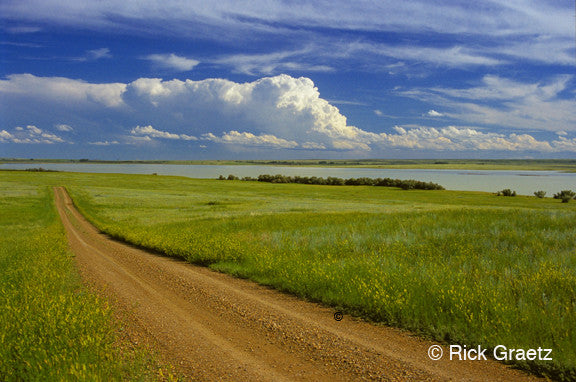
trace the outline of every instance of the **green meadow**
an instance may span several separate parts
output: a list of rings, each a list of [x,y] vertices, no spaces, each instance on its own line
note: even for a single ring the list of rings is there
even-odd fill
[[[37,176],[0,173],[0,381],[71,381],[146,380],[153,379],[158,372],[152,355],[143,349],[136,349],[118,335],[119,326],[114,324],[113,312],[107,302],[83,286],[67,246],[65,234],[54,206],[52,190]]]
[[[55,227],[54,245],[62,245],[63,235],[53,216],[48,186],[65,184],[79,209],[100,229],[117,238],[240,277],[248,278],[372,321],[403,328],[451,344],[481,345],[484,349],[502,345],[514,349],[551,348],[553,361],[519,361],[517,365],[537,373],[567,380],[576,378],[576,202],[562,203],[558,200],[523,196],[502,197],[480,192],[405,190],[383,187],[355,186],[329,186],[210,180],[138,175],[1,172],[0,183],[18,202],[10,207],[19,224],[31,232],[12,236],[29,236],[49,223]]]

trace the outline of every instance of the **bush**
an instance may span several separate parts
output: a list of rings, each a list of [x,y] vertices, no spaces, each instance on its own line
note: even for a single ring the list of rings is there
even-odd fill
[[[556,199],[561,199],[562,201],[562,203],[568,203],[572,198],[576,199],[576,194],[574,191],[570,190],[562,190],[561,192],[554,194],[553,198]]]
[[[541,190],[539,191],[534,192],[534,195],[538,198],[544,198],[546,194],[546,192]]]
[[[335,177],[328,177],[326,180],[326,184],[329,185],[344,185],[345,183],[344,179],[339,178]]]
[[[505,189],[501,191],[499,191],[497,192],[497,196],[509,196],[511,197],[516,196],[516,192],[509,189]]]

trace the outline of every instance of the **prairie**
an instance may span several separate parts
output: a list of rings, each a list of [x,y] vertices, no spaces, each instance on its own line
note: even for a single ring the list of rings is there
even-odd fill
[[[83,286],[70,254],[67,249],[67,241],[53,204],[53,195],[49,188],[36,182],[30,177],[17,177],[5,176],[2,172],[0,179],[0,341],[0,381],[95,380],[142,380],[152,377],[152,359],[145,351],[133,349],[119,337],[110,306],[106,301]]]
[[[49,173],[26,174],[13,172],[2,174],[4,181],[30,185],[66,185],[79,209],[102,230],[117,238],[220,271],[251,279],[310,300],[318,301],[375,322],[404,328],[448,343],[493,348],[498,345],[519,349],[552,348],[553,361],[519,361],[518,366],[561,379],[576,378],[576,203],[563,204],[551,198],[522,197],[506,198],[479,192],[404,190],[361,186],[325,186],[208,180],[156,176]]]

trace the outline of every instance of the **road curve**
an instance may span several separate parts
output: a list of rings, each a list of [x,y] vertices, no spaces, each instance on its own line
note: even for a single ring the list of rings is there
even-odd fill
[[[123,312],[124,325],[132,336],[154,347],[162,357],[184,375],[192,380],[265,381],[344,381],[367,380],[392,381],[530,381],[538,379],[494,361],[452,361],[445,359],[433,361],[428,358],[428,348],[436,343],[416,338],[403,331],[371,324],[346,316],[339,322],[334,319],[334,310],[281,293],[245,280],[238,279],[181,261],[144,251],[116,241],[101,233],[77,211],[65,189],[58,186],[55,190],[55,202],[81,273],[86,282],[105,292]]]

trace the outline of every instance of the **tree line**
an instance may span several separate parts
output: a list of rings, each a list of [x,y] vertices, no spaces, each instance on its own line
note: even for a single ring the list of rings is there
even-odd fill
[[[341,186],[345,185],[360,186],[370,186],[395,187],[407,190],[413,189],[428,190],[444,190],[445,188],[437,183],[414,180],[406,180],[386,178],[368,178],[366,177],[345,179],[336,177],[327,177],[327,178],[312,176],[313,177],[297,176],[287,176],[278,174],[276,175],[263,174],[256,178],[252,177],[246,177],[240,178],[234,175],[229,175],[227,178],[222,175],[217,179],[224,180],[231,180],[254,181],[273,183],[292,183],[305,184],[326,185]]]

